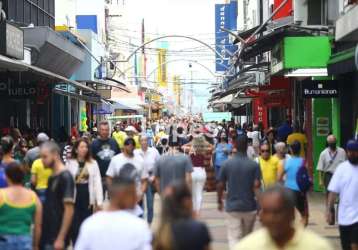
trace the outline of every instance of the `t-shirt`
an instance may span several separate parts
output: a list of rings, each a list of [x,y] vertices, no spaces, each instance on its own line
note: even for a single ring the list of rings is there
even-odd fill
[[[141,190],[141,181],[142,179],[146,179],[149,177],[147,168],[144,164],[143,158],[139,155],[135,153],[131,159],[123,154],[125,153],[121,153],[121,154],[114,156],[111,161],[108,168],[106,175],[110,177],[114,177],[117,175],[119,175],[120,171],[125,164],[129,163],[133,164],[136,169],[138,174],[137,177],[138,177],[136,181],[138,195],[140,196],[142,195]]]
[[[226,161],[228,159],[230,152],[231,154],[232,148],[233,148],[231,144],[226,144],[228,143],[222,144],[224,143],[218,143],[215,150],[215,165],[217,166],[221,166],[225,160]]]
[[[64,203],[74,203],[75,197],[75,187],[74,178],[68,170],[65,170],[56,175],[53,175],[49,178],[48,183],[48,188],[46,191],[46,197],[43,209],[43,214],[42,233],[41,244],[51,244],[55,241],[60,229],[61,228],[64,210]],[[66,240],[66,245],[68,245],[68,236]]]
[[[284,170],[286,174],[285,185],[285,187],[295,191],[300,191],[300,189],[297,183],[297,173],[299,169],[303,166],[303,158],[299,157],[291,157],[293,158],[286,159],[284,165]]]
[[[141,149],[136,149],[134,152],[134,154],[136,154],[143,158],[144,162],[145,165],[149,173],[153,172],[154,170],[155,162],[159,159],[160,155],[157,149],[152,147],[148,147],[147,151],[145,152]]]
[[[327,240],[313,232],[307,229],[297,228],[293,237],[283,248],[278,247],[272,239],[267,229],[265,228],[261,228],[240,241],[235,247],[234,250],[279,250],[283,249],[288,250],[333,250],[333,249]]]
[[[113,157],[119,153],[120,153],[120,150],[117,143],[114,139],[108,138],[110,139],[105,140],[97,139],[93,141],[91,148],[93,157],[94,157],[98,164],[102,178],[106,176],[106,173],[110,162]]]
[[[307,143],[307,137],[302,133],[293,133],[289,135],[287,139],[287,145],[291,145],[294,141],[298,141],[300,143],[301,147],[300,155],[301,157],[305,157],[305,147],[304,147]]]
[[[341,225],[350,225],[358,223],[358,165],[354,166],[349,161],[345,161],[339,165],[330,182],[328,189],[331,192],[338,193],[340,198],[339,202],[338,217],[338,223]]]
[[[254,161],[250,160],[246,155],[240,154],[238,153],[232,158],[226,161],[222,166],[219,175],[219,181],[227,184],[226,212],[247,212],[256,210],[257,206],[255,197],[254,188],[255,181],[261,181],[261,173],[259,165]]]
[[[210,234],[206,225],[200,222],[196,221],[192,219],[182,220],[175,222],[172,227],[174,238],[175,245],[175,249],[196,250],[203,250],[207,249],[206,247],[210,244],[211,240]]]
[[[186,173],[190,173],[193,171],[193,167],[191,161],[189,157],[183,154],[179,154],[175,155],[164,155],[159,158],[155,165],[155,176],[160,178],[160,191],[162,191],[170,184],[174,181],[180,180],[184,181],[185,179]]]
[[[147,223],[143,220],[132,214],[127,211],[104,211],[96,213],[83,222],[74,250],[97,250],[101,249],[110,250],[151,250],[152,248],[151,244],[152,238],[151,232]]]
[[[338,166],[339,165],[346,160],[346,155],[345,150],[339,147],[338,146],[335,152],[336,153],[332,153],[329,148],[324,149],[321,153],[319,159],[317,166],[317,170],[319,171],[328,172],[333,174]]]
[[[272,156],[267,160],[265,160],[261,157],[259,157],[259,162],[262,175],[263,182],[265,187],[266,188],[275,184],[276,184],[278,175],[278,170],[280,161],[279,160],[277,157]]]
[[[119,148],[121,148],[122,149],[124,145],[124,142],[127,136],[125,132],[121,131],[116,131],[112,133],[112,137],[115,139],[118,144]]]
[[[42,160],[40,159],[38,159],[33,162],[31,170],[31,174],[36,176],[36,187],[34,187],[38,190],[45,189],[48,187],[48,180],[51,175],[52,175],[53,171],[51,168],[48,168],[44,166]]]

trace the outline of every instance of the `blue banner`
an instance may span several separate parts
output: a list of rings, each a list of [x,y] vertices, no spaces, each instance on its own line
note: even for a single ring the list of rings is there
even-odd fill
[[[215,45],[216,51],[223,57],[221,58],[216,54],[216,72],[225,72],[229,68],[230,64],[230,56],[237,50],[237,46],[232,44],[229,33],[221,30],[221,28],[225,28],[236,32],[237,28],[237,16],[238,12],[237,8],[238,4],[236,0],[226,4],[215,4],[215,41],[216,47]]]

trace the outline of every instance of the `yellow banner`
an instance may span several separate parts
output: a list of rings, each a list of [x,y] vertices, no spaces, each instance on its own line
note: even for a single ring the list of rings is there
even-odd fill
[[[166,88],[168,87],[167,78],[167,73],[166,56],[167,50],[165,49],[158,49],[158,73],[157,77],[158,79],[159,87]]]
[[[181,93],[180,84],[180,76],[174,76],[173,79],[173,92],[176,103],[176,104],[180,105],[180,97]]]

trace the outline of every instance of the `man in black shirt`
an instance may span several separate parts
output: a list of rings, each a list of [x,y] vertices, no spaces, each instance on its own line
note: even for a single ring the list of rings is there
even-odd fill
[[[114,139],[110,138],[110,130],[109,125],[107,121],[102,121],[99,125],[99,138],[94,140],[91,147],[92,154],[99,166],[100,171],[102,178],[105,178],[108,167],[111,160],[114,156],[120,153],[120,151],[119,147],[117,143]]]
[[[46,142],[41,146],[40,153],[41,159],[44,165],[53,169],[53,174],[48,181],[48,187],[46,191],[46,199],[44,203],[41,244],[41,249],[45,250],[50,249],[61,250],[66,249],[69,244],[69,239],[68,237],[74,210],[74,205],[75,187],[74,180],[70,172],[66,169],[61,160],[60,149],[56,143],[52,142]]]

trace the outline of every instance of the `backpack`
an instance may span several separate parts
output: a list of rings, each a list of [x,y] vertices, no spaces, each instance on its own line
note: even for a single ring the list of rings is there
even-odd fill
[[[312,186],[313,183],[311,178],[305,165],[306,165],[306,161],[304,160],[303,159],[302,165],[299,169],[296,174],[296,181],[299,188],[301,192],[305,193],[309,191]]]

